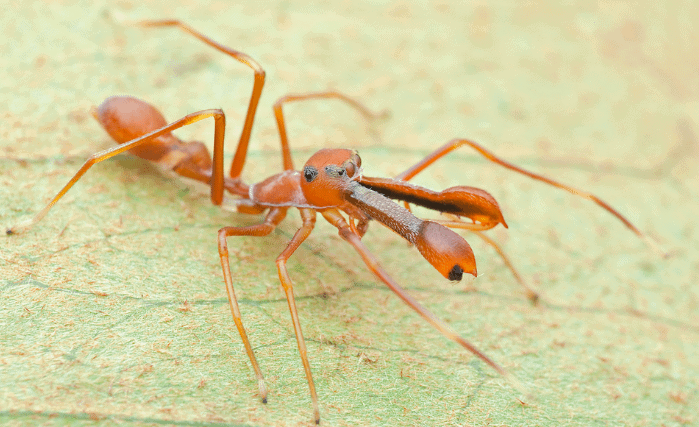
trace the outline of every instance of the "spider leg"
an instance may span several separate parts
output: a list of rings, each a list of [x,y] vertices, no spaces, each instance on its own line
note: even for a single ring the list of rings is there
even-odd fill
[[[317,395],[307,355],[307,350],[300,323],[294,296],[293,291],[293,283],[290,278],[286,266],[286,262],[294,252],[309,235],[313,229],[316,220],[315,215],[315,210],[311,209],[299,209],[302,217],[303,223],[301,227],[295,234],[284,250],[278,257],[276,261],[280,281],[285,293],[293,324],[298,347],[308,384],[312,402],[315,423],[320,424],[320,415]]]
[[[486,355],[474,345],[459,335],[449,326],[424,307],[392,279],[379,264],[377,259],[373,256],[362,242],[358,235],[352,232],[348,224],[337,210],[330,209],[320,213],[332,224],[338,228],[340,236],[352,245],[362,258],[364,262],[374,275],[387,285],[395,294],[424,319],[447,338],[455,342],[472,353],[504,377],[519,391],[526,395],[526,390],[517,379]]]
[[[234,322],[243,342],[247,354],[250,360],[256,375],[260,394],[263,403],[267,402],[267,389],[264,382],[264,378],[242,322],[240,311],[234,289],[230,271],[228,247],[226,239],[230,236],[265,236],[271,233],[275,228],[284,218],[286,214],[286,208],[272,208],[268,213],[263,223],[245,227],[225,227],[219,230],[218,235],[218,246],[223,273],[229,304]]]

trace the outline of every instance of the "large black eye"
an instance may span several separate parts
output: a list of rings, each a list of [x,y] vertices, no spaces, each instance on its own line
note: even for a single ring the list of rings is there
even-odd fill
[[[308,166],[304,167],[304,177],[309,184],[311,182],[317,177],[318,173],[317,169],[315,167],[311,166]]]

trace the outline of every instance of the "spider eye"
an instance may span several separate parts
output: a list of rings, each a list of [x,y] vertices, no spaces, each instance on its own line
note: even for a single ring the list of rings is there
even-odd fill
[[[354,163],[350,162],[346,162],[343,166],[344,166],[344,169],[347,174],[348,177],[353,177],[356,172],[356,167]]]
[[[360,168],[361,166],[361,159],[357,153],[355,152],[354,156],[353,157],[354,163],[356,166],[356,168]]]
[[[309,183],[311,182],[317,177],[318,173],[317,169],[311,166],[306,166],[304,169],[304,176],[305,180]]]

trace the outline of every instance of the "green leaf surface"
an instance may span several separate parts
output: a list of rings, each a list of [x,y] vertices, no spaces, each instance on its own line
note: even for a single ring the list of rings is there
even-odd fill
[[[0,80],[0,225],[11,226],[39,211],[93,153],[112,145],[88,111],[111,94],[131,94],[159,106],[169,120],[206,108],[223,108],[227,116],[227,162],[238,140],[252,85],[251,71],[176,30],[129,28],[124,21],[177,17],[227,46],[245,51],[264,66],[267,76],[244,176],[252,183],[282,169],[271,105],[281,95],[334,88],[356,97],[374,110],[388,109],[393,117],[384,123],[368,123],[343,105],[323,101],[287,106],[285,111],[297,166],[321,146],[359,149],[367,176],[394,176],[453,137],[470,137],[512,162],[599,195],[661,244],[671,257],[662,259],[606,212],[590,202],[500,168],[461,148],[414,180],[433,189],[465,184],[485,189],[498,199],[509,226],[487,232],[504,248],[526,280],[543,294],[540,306],[533,306],[495,251],[473,235],[463,232],[477,255],[479,278],[450,284],[398,236],[374,223],[363,240],[390,274],[417,299],[519,379],[530,393],[523,397],[489,367],[432,329],[370,274],[356,253],[320,217],[315,231],[288,261],[319,397],[323,426],[690,425],[699,423],[699,362],[698,145],[697,4],[675,1],[634,7],[619,3],[574,2],[565,8],[551,3],[363,2],[154,2],[24,2],[0,15],[4,35]],[[217,250],[217,230],[223,226],[256,224],[263,218],[228,212],[212,205],[206,191],[126,154],[95,166],[38,225],[25,233],[0,238],[0,423],[4,425],[163,425],[289,426],[311,424],[310,398],[274,261],[301,223],[295,212],[268,238],[229,238],[231,265],[244,322],[270,389],[269,404],[259,402],[255,377],[229,313]],[[181,138],[212,142],[213,124],[207,121],[178,131]]]

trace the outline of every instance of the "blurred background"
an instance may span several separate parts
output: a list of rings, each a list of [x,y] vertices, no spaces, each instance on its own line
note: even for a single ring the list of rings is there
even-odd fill
[[[454,285],[447,282],[398,237],[374,223],[364,240],[392,275],[429,308],[527,384],[534,398],[522,398],[502,378],[427,326],[368,273],[358,258],[323,221],[290,261],[325,425],[680,425],[696,423],[699,324],[697,182],[699,104],[698,5],[692,1],[648,2],[466,2],[244,1],[120,2],[25,2],[6,9],[0,18],[5,37],[0,42],[0,219],[5,227],[27,218],[51,198],[91,154],[112,144],[88,111],[111,94],[135,95],[159,107],[170,121],[201,109],[223,108],[227,116],[227,156],[233,155],[252,88],[252,71],[177,30],[135,28],[127,23],[147,19],[178,18],[220,43],[253,56],[268,72],[243,177],[250,183],[282,170],[278,136],[270,106],[283,94],[335,89],[353,96],[375,111],[389,110],[391,119],[371,124],[340,103],[319,101],[284,108],[297,166],[321,146],[357,148],[368,176],[394,176],[452,137],[469,137],[514,163],[599,195],[655,240],[671,255],[664,260],[597,205],[504,170],[461,148],[414,180],[435,190],[461,184],[483,188],[496,196],[510,227],[490,231],[529,282],[542,292],[542,304],[533,307],[493,249],[464,232],[478,258],[479,278]],[[0,239],[0,390],[0,420],[18,425],[30,422],[77,424],[218,423],[228,425],[303,425],[312,417],[307,388],[273,261],[300,224],[295,213],[271,237],[232,239],[231,261],[244,319],[271,390],[269,405],[259,403],[253,374],[228,312],[214,236],[221,226],[257,223],[261,218],[232,214],[211,206],[206,192],[134,158],[125,155],[94,167],[40,224],[26,234]],[[176,132],[183,138],[212,142],[212,123],[204,122]]]

